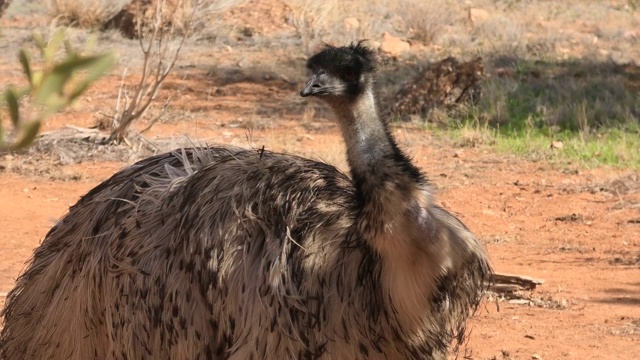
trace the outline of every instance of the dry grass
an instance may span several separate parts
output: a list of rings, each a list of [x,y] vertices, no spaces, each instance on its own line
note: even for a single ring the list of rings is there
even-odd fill
[[[188,28],[190,32],[196,32],[201,31],[210,25],[220,13],[232,7],[239,5],[246,0],[151,0],[152,5],[148,7],[144,10],[144,14],[139,14],[143,19],[143,24],[151,24],[157,15],[157,11],[155,5],[159,4],[161,11],[160,15],[164,23],[170,26],[169,32],[175,35],[182,35]]]
[[[639,108],[637,63],[640,58],[640,9],[630,1],[595,0],[587,2],[576,0],[556,1],[484,0],[468,2],[449,0],[420,1],[408,0],[399,5],[390,0],[348,1],[276,0],[273,6],[286,12],[247,15],[243,12],[235,13],[233,18],[222,16],[202,18],[202,28],[215,33],[215,37],[201,37],[186,45],[186,52],[196,54],[204,46],[212,55],[203,62],[212,67],[221,88],[237,82],[258,83],[277,78],[296,88],[303,79],[303,60],[323,42],[339,45],[366,38],[372,46],[387,32],[411,43],[412,51],[398,61],[383,64],[378,83],[385,106],[385,93],[390,93],[417,72],[423,64],[450,56],[465,60],[480,55],[485,59],[489,76],[483,87],[483,102],[463,114],[437,113],[427,121],[435,123],[458,122],[467,127],[456,136],[458,146],[477,146],[494,142],[512,152],[530,152],[535,145],[542,157],[557,157],[556,153],[576,152],[571,157],[585,157],[589,154],[613,163],[640,163],[632,148],[637,145]],[[288,99],[272,106],[303,118],[306,126],[315,126],[315,119],[326,117],[322,108],[305,109],[300,101]],[[62,9],[62,4],[89,12],[112,4],[107,0],[47,0]],[[474,24],[468,19],[470,7],[486,10],[489,18]],[[564,141],[565,150],[549,150],[550,137]],[[176,18],[190,9],[191,0],[182,0],[184,8],[169,12]],[[600,129],[620,125],[622,133],[606,133],[598,139]],[[635,74],[621,72],[619,65],[628,63],[635,64]],[[15,0],[9,12],[16,13],[20,2],[37,2],[37,0]],[[359,27],[346,26],[345,18],[357,18]],[[186,59],[178,65],[193,66],[197,61]],[[498,76],[498,71],[506,69],[511,75]],[[61,16],[72,10],[59,10],[55,16]],[[118,38],[107,45],[118,48]],[[244,8],[250,13],[255,2]],[[583,136],[572,143],[571,136]],[[247,28],[250,35],[241,35]],[[277,30],[262,31],[263,27]],[[88,25],[98,20],[87,20]]]
[[[62,23],[84,28],[92,28],[100,26],[110,19],[127,4],[131,0],[47,0],[47,7],[50,14]]]
[[[304,53],[308,53],[313,52],[315,47],[322,42],[322,37],[328,32],[328,20],[336,5],[336,1],[330,0],[326,1],[304,0],[284,0],[290,9],[290,13],[287,19],[288,23],[295,28],[302,43],[302,48]]]
[[[396,4],[395,13],[403,20],[406,33],[413,40],[426,44],[433,44],[443,33],[446,27],[462,20],[461,16],[465,11],[460,1],[452,0],[436,0],[432,1],[412,0],[407,0]]]
[[[161,16],[164,22],[171,25],[171,31],[177,33],[182,29],[186,29],[189,22],[193,29],[202,29],[211,21],[213,16],[229,8],[244,2],[246,0],[151,0],[148,5],[144,0],[47,0],[47,6],[49,13],[61,23],[83,28],[94,28],[102,26],[127,5],[131,5],[134,10],[137,2],[140,6],[138,17],[143,18],[143,24],[152,21],[155,16],[155,5],[160,3],[162,8]]]

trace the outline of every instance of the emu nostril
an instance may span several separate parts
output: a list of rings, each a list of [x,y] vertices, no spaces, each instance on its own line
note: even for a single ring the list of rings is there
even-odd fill
[[[315,83],[311,86],[314,88],[319,88],[322,86],[319,84]]]

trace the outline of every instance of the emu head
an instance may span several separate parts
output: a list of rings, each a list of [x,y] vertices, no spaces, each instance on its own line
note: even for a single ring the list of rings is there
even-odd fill
[[[306,67],[312,71],[311,78],[300,93],[301,97],[318,96],[329,102],[353,100],[366,91],[371,89],[374,80],[373,75],[376,68],[376,58],[374,52],[360,43],[339,47],[328,45],[321,51],[308,59]]]

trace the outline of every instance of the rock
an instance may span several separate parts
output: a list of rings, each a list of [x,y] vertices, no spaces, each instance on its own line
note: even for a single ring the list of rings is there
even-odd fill
[[[357,18],[353,17],[348,17],[343,20],[343,24],[344,24],[346,30],[354,30],[360,28],[360,23]]]
[[[410,45],[408,42],[404,41],[398,37],[393,36],[385,32],[380,43],[380,51],[385,54],[392,57],[397,57],[410,50]]]
[[[468,11],[468,17],[472,25],[476,25],[485,21],[489,19],[490,15],[488,11],[482,9],[476,8],[470,8]]]
[[[562,149],[563,147],[563,142],[561,141],[552,141],[551,145],[550,146],[551,149]]]
[[[640,31],[638,30],[629,30],[624,32],[623,37],[626,40],[635,40],[640,39]]]

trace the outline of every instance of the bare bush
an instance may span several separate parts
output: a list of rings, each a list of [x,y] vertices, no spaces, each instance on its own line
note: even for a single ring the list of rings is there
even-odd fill
[[[154,6],[152,19],[149,23],[136,22],[136,31],[142,53],[143,61],[138,82],[132,85],[126,84],[125,79],[128,71],[126,67],[123,73],[123,79],[115,106],[114,114],[111,118],[111,134],[107,142],[121,143],[126,140],[125,136],[132,123],[143,116],[156,98],[164,81],[174,67],[186,39],[192,35],[193,26],[205,16],[220,11],[240,2],[236,0],[224,0],[213,2],[202,0],[191,1],[159,0],[140,0],[138,4],[145,1],[152,1]],[[171,100],[171,94],[164,101],[163,107],[142,132],[148,130],[154,123],[160,119]],[[176,6],[180,7],[181,11],[190,11],[189,15],[184,17],[179,23],[175,22],[177,10]],[[139,8],[139,12],[147,12],[147,9]],[[149,35],[142,36],[148,29]]]

